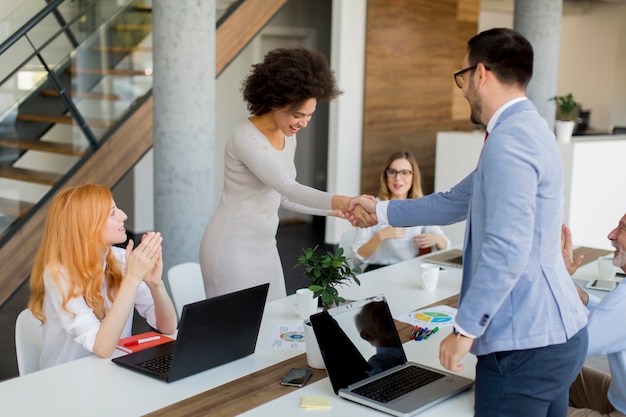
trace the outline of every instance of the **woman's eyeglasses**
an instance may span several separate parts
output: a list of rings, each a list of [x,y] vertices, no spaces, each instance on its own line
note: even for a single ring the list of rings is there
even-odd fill
[[[397,177],[398,175],[402,178],[406,178],[413,174],[414,173],[410,170],[399,170],[399,171],[392,168],[388,168],[385,172],[388,177]]]

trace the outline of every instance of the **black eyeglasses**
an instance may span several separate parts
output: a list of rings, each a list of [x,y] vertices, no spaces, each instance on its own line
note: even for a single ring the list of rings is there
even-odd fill
[[[410,170],[399,170],[399,171],[392,168],[388,168],[385,172],[388,177],[395,177],[399,175],[402,178],[406,178],[413,174],[414,173]]]
[[[464,79],[463,76],[465,72],[476,69],[478,65],[475,65],[468,67],[461,70],[453,74],[456,85],[460,88],[462,88],[464,83]]]

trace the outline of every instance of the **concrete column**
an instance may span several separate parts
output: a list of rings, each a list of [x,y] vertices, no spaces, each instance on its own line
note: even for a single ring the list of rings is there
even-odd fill
[[[153,0],[154,85],[154,178],[155,228],[164,235],[164,271],[180,262],[197,261],[200,241],[214,208],[215,108],[215,0]]]
[[[539,112],[548,122],[551,128],[554,128],[555,114],[555,103],[548,100],[557,94],[557,87],[562,8],[562,0],[523,0],[515,1],[514,12],[514,29],[524,35],[532,44],[534,51],[534,63],[533,76],[526,93],[536,106]]]

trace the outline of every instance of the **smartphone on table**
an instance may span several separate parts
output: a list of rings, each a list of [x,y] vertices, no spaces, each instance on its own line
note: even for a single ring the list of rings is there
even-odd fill
[[[285,376],[281,381],[281,385],[291,386],[302,387],[311,376],[312,375],[312,371],[308,369],[300,368],[292,368]]]

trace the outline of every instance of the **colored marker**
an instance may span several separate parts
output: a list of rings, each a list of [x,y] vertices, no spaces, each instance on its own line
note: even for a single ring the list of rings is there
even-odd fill
[[[435,328],[431,330],[425,335],[424,335],[423,339],[427,339],[430,335],[435,333],[439,330],[438,327],[435,327]]]

